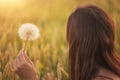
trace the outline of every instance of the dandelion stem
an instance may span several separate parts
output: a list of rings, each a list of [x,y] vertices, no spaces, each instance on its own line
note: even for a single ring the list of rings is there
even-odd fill
[[[27,47],[28,39],[28,36],[24,44],[23,51],[24,53]]]

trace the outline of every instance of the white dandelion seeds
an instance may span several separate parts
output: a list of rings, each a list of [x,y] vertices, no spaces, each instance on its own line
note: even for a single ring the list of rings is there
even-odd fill
[[[38,38],[40,36],[39,32],[40,33],[38,28],[36,28],[38,27],[33,24],[29,23],[24,23],[26,24],[22,24],[18,31],[18,33],[21,39],[25,40],[25,44],[23,48],[23,52],[26,48],[27,42],[30,40],[34,40]]]
[[[21,26],[18,31],[18,33],[21,39],[25,40],[29,39],[27,40],[33,40],[37,39],[40,35],[39,34],[39,29],[37,28],[38,27],[33,24],[29,23],[26,23],[22,25]]]

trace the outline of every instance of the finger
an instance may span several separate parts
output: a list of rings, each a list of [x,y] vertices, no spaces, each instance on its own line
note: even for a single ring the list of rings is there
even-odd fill
[[[19,57],[19,60],[21,65],[26,64],[33,65],[33,64],[29,57],[27,56],[26,51],[21,50],[18,57]]]
[[[19,55],[18,53],[17,58],[21,53],[22,55],[23,50],[20,50]]]
[[[19,68],[20,60],[19,62],[19,57],[17,57],[16,60],[16,64],[17,68]]]
[[[18,69],[17,61],[15,60],[13,63],[13,68],[15,73],[17,73]]]
[[[17,60],[19,64],[21,64],[23,59],[22,57],[23,53],[22,49],[17,56],[16,60]]]
[[[27,55],[28,54],[24,53],[23,54],[26,60],[29,64],[33,65],[32,61],[30,59]]]
[[[22,51],[17,58],[18,64],[22,64],[23,63],[22,59],[23,61],[22,55]]]
[[[15,72],[17,73],[17,70],[18,72],[20,68],[22,63],[23,63],[22,59],[23,61],[22,54],[22,50],[21,50],[14,61],[13,66]]]
[[[21,51],[24,53],[26,53],[26,50],[22,49]]]
[[[21,52],[20,56],[19,54],[19,60],[21,64],[26,64],[27,63],[24,56],[24,52]]]

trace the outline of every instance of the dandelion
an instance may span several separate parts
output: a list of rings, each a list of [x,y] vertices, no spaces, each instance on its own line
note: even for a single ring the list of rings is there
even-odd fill
[[[18,31],[18,33],[21,39],[25,40],[25,44],[23,48],[23,51],[25,51],[27,44],[27,43],[29,40],[33,40],[37,39],[40,35],[39,34],[39,29],[37,28],[38,27],[33,24],[29,23],[26,23],[22,25],[21,26]]]

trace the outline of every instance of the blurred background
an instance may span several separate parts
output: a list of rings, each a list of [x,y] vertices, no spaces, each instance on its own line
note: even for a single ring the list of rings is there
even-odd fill
[[[32,23],[36,25],[37,25],[40,30],[41,36],[40,38],[34,41],[30,41],[27,48],[27,53],[30,58],[33,62],[37,71],[40,80],[67,80],[68,64],[67,66],[68,58],[66,36],[66,28],[67,20],[70,14],[74,11],[77,6],[81,6],[91,4],[97,5],[107,11],[112,17],[115,23],[116,37],[116,44],[118,52],[120,53],[119,45],[120,43],[120,0],[0,0],[0,80],[22,80],[13,72],[12,63],[15,58],[21,49],[22,49],[23,41],[19,38],[18,33],[18,28],[24,23]]]

